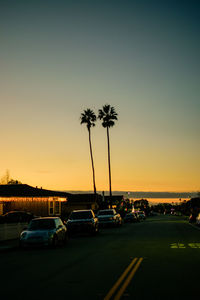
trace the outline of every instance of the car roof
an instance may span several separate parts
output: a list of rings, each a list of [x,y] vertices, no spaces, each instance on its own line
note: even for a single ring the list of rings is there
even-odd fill
[[[19,211],[15,210],[17,211],[8,211],[7,214],[10,213],[28,213],[29,214],[31,212],[23,211]]]
[[[93,210],[89,209],[87,210],[74,210],[71,212],[89,212],[90,211],[91,212]]]
[[[38,217],[31,220],[34,220],[32,221],[36,220],[40,220],[43,219],[41,220],[46,219],[54,219],[52,220],[60,218],[58,217]]]
[[[32,213],[25,211],[8,211],[10,212],[6,212],[6,213],[2,215],[4,216],[10,214],[22,213],[25,214],[32,215]]]

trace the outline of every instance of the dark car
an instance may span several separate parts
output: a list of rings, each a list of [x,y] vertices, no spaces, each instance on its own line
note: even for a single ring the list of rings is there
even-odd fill
[[[23,211],[11,211],[1,216],[0,222],[3,223],[21,223],[19,222],[29,223],[34,217],[34,215],[32,213]]]
[[[196,221],[197,215],[193,213],[189,216],[189,223],[195,223]]]
[[[70,215],[68,220],[66,224],[69,234],[84,232],[89,233],[93,235],[99,232],[99,229],[98,218],[97,218],[92,210],[74,210]]]
[[[67,229],[60,218],[58,217],[42,217],[40,218],[36,218],[32,220],[29,224],[27,229],[23,230],[20,236],[20,247],[37,246],[56,246],[59,244],[65,244],[67,240],[68,236],[67,233]]]
[[[103,227],[108,226],[121,226],[122,224],[122,219],[120,214],[115,211],[115,209],[106,209],[102,210],[99,210],[98,215],[99,225]]]
[[[200,226],[200,212],[196,218],[196,225],[199,226]]]
[[[144,212],[142,211],[138,211],[137,214],[140,220],[145,220],[146,218],[146,216]]]
[[[124,218],[124,222],[126,223],[131,222],[129,223],[139,222],[139,217],[133,212],[129,212],[131,213],[127,213]]]

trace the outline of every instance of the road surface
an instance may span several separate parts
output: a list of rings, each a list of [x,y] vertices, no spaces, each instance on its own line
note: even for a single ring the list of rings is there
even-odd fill
[[[93,236],[82,235],[71,238],[67,246],[54,249],[35,249],[25,250],[15,249],[6,253],[1,253],[1,295],[12,298],[21,295],[23,299],[53,299],[57,298],[75,300],[116,299],[160,299],[192,299],[200,297],[200,275],[199,271],[200,263],[200,230],[193,227],[182,217],[160,215],[160,216],[151,217],[142,222],[133,224],[125,224],[119,228],[113,228],[103,229],[98,236]]]

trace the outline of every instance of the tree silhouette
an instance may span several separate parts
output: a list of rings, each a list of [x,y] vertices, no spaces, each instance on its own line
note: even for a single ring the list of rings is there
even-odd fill
[[[118,115],[115,110],[115,108],[107,104],[105,105],[104,105],[102,109],[99,109],[98,119],[102,120],[102,126],[107,129],[107,136],[108,154],[108,160],[109,178],[109,184],[110,196],[112,196],[111,179],[111,174],[110,157],[110,141],[109,132],[109,128],[114,126],[115,124],[114,120],[118,120],[117,115],[118,117]]]
[[[95,114],[93,110],[89,109],[86,109],[81,115],[80,120],[81,118],[81,123],[79,124],[86,124],[88,130],[89,136],[89,141],[90,153],[92,166],[93,178],[93,184],[94,194],[96,194],[95,174],[94,165],[92,149],[91,136],[91,127],[94,127],[95,125],[96,119],[97,119]]]

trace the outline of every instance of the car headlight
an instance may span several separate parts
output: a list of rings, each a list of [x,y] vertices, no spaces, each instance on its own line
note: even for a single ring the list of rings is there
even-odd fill
[[[53,237],[54,233],[55,232],[50,232],[52,231],[48,232],[48,236],[49,238]]]
[[[28,232],[22,232],[20,238],[23,239],[26,237],[27,233]]]

